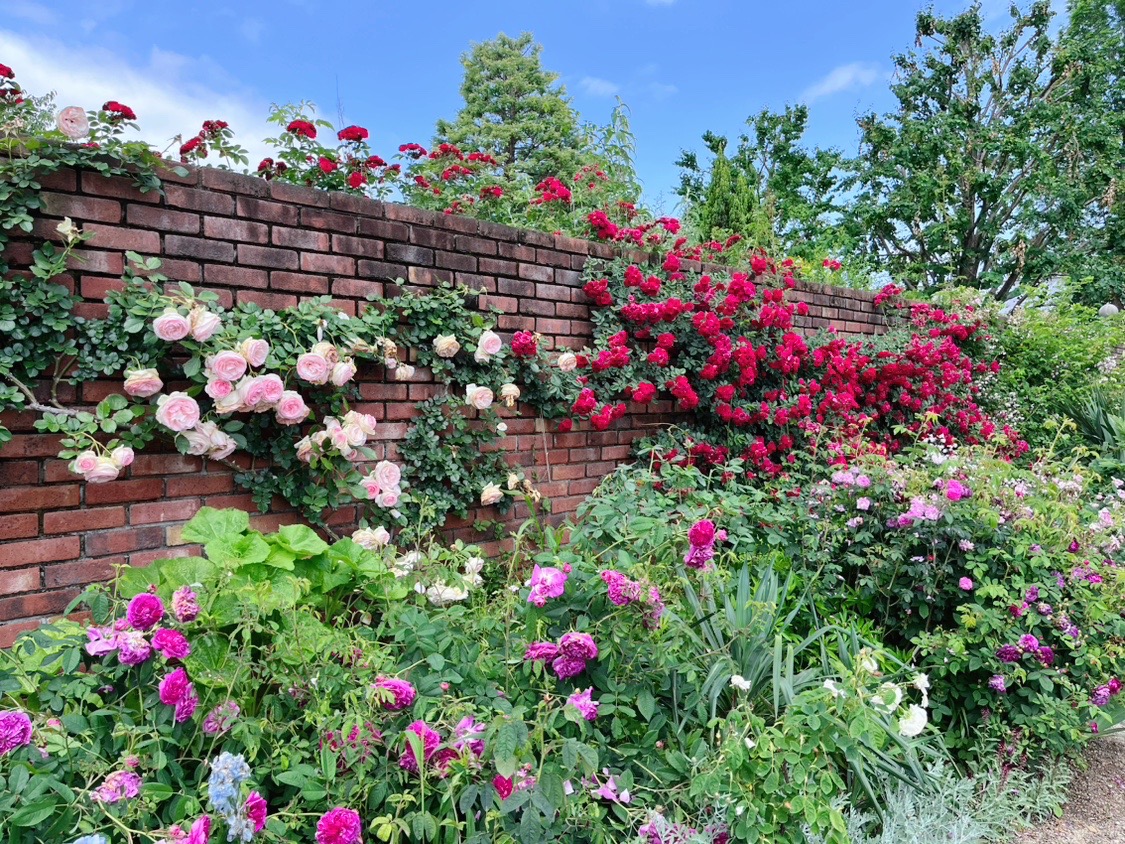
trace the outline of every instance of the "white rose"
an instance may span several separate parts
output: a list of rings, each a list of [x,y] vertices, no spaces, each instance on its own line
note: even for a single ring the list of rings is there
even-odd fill
[[[396,381],[409,381],[415,375],[415,367],[411,365],[401,364],[394,369],[394,377]]]
[[[899,721],[899,733],[906,737],[914,737],[920,734],[925,727],[928,721],[928,717],[924,708],[913,704],[909,706],[906,714]]]
[[[380,526],[373,529],[361,529],[354,532],[351,536],[352,540],[362,547],[368,550],[374,551],[387,545],[390,540],[390,535],[386,528]]]
[[[885,682],[880,686],[878,691],[871,701],[873,708],[885,714],[889,714],[895,711],[901,702],[903,697],[901,689],[895,683]]]
[[[455,602],[465,600],[468,596],[468,592],[463,588],[450,585],[442,581],[438,581],[425,590],[425,594],[431,604],[438,606],[443,606]]]
[[[482,506],[490,506],[502,500],[503,496],[503,492],[498,484],[492,483],[488,483],[482,490],[480,498],[480,502]]]
[[[454,357],[461,348],[460,344],[453,335],[439,335],[433,339],[433,345],[435,354],[439,357],[448,359]]]
[[[351,381],[357,371],[356,365],[352,359],[349,358],[338,362],[333,366],[330,376],[331,383],[335,386],[340,387]]]
[[[510,408],[514,406],[521,394],[520,388],[514,384],[509,383],[502,386],[500,392],[501,399],[505,405]]]
[[[485,409],[491,406],[494,398],[493,391],[487,387],[479,386],[475,384],[469,384],[466,389],[466,403],[479,410]]]
[[[565,352],[559,356],[557,363],[558,367],[562,372],[567,373],[574,371],[577,367],[577,356],[571,352]]]

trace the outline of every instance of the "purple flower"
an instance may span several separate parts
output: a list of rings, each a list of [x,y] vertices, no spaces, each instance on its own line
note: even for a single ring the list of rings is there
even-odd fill
[[[1037,586],[1033,586],[1026,590],[1024,601],[1029,604],[1037,602],[1040,596],[1040,592]]]
[[[528,601],[542,608],[549,599],[561,597],[564,593],[568,575],[566,571],[552,567],[541,567],[535,564],[531,580],[531,587]]]
[[[655,629],[659,627],[662,616],[665,610],[665,605],[660,595],[659,590],[655,587],[650,587],[647,601],[648,609],[645,616],[644,625],[647,629]]]
[[[362,821],[360,815],[352,809],[337,807],[324,814],[318,821],[315,837],[316,844],[359,844],[362,832]]]
[[[205,734],[210,735],[221,735],[229,730],[240,713],[240,707],[233,701],[228,700],[214,708],[205,718],[202,727]]]
[[[684,562],[687,567],[700,570],[706,570],[710,561],[714,556],[714,550],[712,545],[700,546],[691,545],[684,558]]]
[[[86,646],[87,653],[93,656],[102,656],[117,650],[118,646],[118,632],[111,627],[89,627],[87,631],[88,642]]]
[[[1020,605],[1013,604],[1009,606],[1009,611],[1012,616],[1016,618],[1022,617],[1026,612],[1028,608],[1028,604],[1024,603]]]
[[[1049,646],[1043,645],[1039,647],[1037,654],[1038,658],[1042,665],[1047,666],[1052,665],[1055,659],[1055,651]]]
[[[407,726],[407,731],[412,732],[422,740],[423,746],[423,763],[429,761],[436,751],[441,739],[440,735],[423,721],[418,720]],[[413,746],[408,742],[399,760],[399,766],[413,773],[419,773],[419,764],[414,752]]]
[[[967,591],[972,591],[974,587],[973,581],[968,577],[962,577],[959,581],[959,586],[962,590]]]
[[[1115,696],[1121,692],[1123,686],[1120,680],[1115,677],[1109,681],[1108,685],[1111,695]]]
[[[146,631],[152,628],[162,620],[165,614],[165,609],[160,597],[152,593],[147,592],[136,595],[130,602],[127,609],[126,616],[129,624],[137,630]]]
[[[191,654],[190,644],[184,635],[178,631],[167,628],[159,628],[154,634],[152,640],[152,647],[168,660],[182,660]]]
[[[565,680],[576,676],[584,672],[586,668],[586,659],[562,655],[556,658],[552,663],[552,668],[558,677]]]
[[[182,623],[187,623],[192,621],[198,616],[200,609],[198,605],[196,593],[188,586],[184,586],[174,592],[172,598],[172,611],[177,620]]]
[[[1038,613],[1044,616],[1050,616],[1053,612],[1053,608],[1051,605],[1044,602],[1040,602],[1036,605],[1036,609]]]
[[[599,703],[591,698],[592,687],[581,691],[576,691],[569,696],[567,701],[568,705],[572,706],[588,721],[594,721],[598,715]]]
[[[32,724],[28,715],[19,710],[0,711],[0,757],[20,747],[30,744],[32,739]]]
[[[1021,652],[1018,647],[1011,645],[1004,645],[997,650],[996,655],[1001,662],[1008,663],[1018,662],[1021,656]]]
[[[484,752],[484,742],[482,737],[485,730],[485,726],[476,722],[471,716],[466,716],[459,721],[453,731],[451,744],[458,751],[463,753],[466,749],[479,758]]]
[[[198,700],[193,687],[189,685],[187,693],[175,704],[174,715],[174,719],[175,723],[182,723],[192,717],[198,705]]]
[[[861,497],[856,500],[856,506],[858,510],[864,511],[868,511],[870,508],[872,503],[870,499],[866,497]]]
[[[1002,675],[993,675],[988,682],[990,688],[1000,694],[1005,694],[1007,690],[1005,677]]]
[[[416,697],[416,691],[410,683],[404,680],[379,676],[375,681],[374,688],[381,693],[379,697],[385,710],[398,711],[411,705]]]
[[[568,656],[585,659],[594,659],[598,657],[598,648],[592,637],[588,634],[579,632],[569,632],[564,634],[559,643],[559,648],[562,653]]]
[[[945,494],[948,499],[955,502],[970,496],[971,492],[968,488],[956,480],[951,480],[947,482],[945,489]]]
[[[103,784],[93,791],[92,798],[96,801],[112,804],[123,800],[136,798],[140,793],[141,780],[140,776],[130,771],[115,771],[107,776]]]
[[[1024,634],[1019,638],[1018,643],[1019,647],[1024,653],[1037,652],[1039,648],[1039,641],[1034,635],[1028,634]]]
[[[192,685],[185,669],[180,667],[163,678],[159,684],[159,696],[162,703],[169,706],[175,706],[191,690]]]
[[[528,645],[524,655],[524,661],[550,662],[555,659],[559,654],[559,648],[556,644],[548,642],[535,642]]]
[[[133,630],[121,632],[117,635],[118,659],[123,665],[136,666],[146,661],[154,654],[151,645],[141,632]]]
[[[640,600],[643,589],[641,584],[630,579],[620,572],[613,570],[607,570],[600,573],[601,579],[607,584],[609,600],[616,606],[625,606],[634,601]]]
[[[1091,703],[1096,706],[1101,707],[1105,707],[1109,702],[1111,697],[1111,693],[1108,685],[1104,685],[1096,688],[1091,697]]]

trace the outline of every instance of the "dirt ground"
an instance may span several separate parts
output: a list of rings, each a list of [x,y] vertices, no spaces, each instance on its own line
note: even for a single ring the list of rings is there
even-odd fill
[[[1087,770],[1077,772],[1069,790],[1063,818],[1050,820],[1016,837],[1012,844],[1114,844],[1125,844],[1125,734],[1118,734],[1090,744],[1085,756],[1089,766]]]

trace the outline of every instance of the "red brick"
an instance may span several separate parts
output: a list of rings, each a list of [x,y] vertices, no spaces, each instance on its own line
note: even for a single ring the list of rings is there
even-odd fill
[[[485,256],[495,256],[497,253],[497,245],[494,240],[467,236],[463,235],[458,235],[455,240],[457,250]]]
[[[0,516],[0,541],[19,539],[39,536],[39,523],[38,514],[34,513],[17,514]]]
[[[325,252],[330,249],[330,235],[324,232],[297,228],[289,228],[274,226],[271,236],[273,245]]]
[[[252,302],[263,308],[277,311],[296,306],[298,301],[295,295],[253,291],[237,291],[237,299],[239,303]]]
[[[241,509],[251,512],[257,512],[257,506],[249,493],[217,496],[210,496],[206,498],[204,502],[207,506],[219,509],[230,507]]]
[[[70,510],[56,510],[48,511],[43,514],[43,533],[47,535],[63,533],[78,533],[86,531],[125,526],[125,510],[123,506]]]
[[[90,249],[80,249],[73,252],[67,262],[67,268],[93,274],[120,275],[124,269],[124,257],[122,253],[114,251],[107,252]]]
[[[20,634],[34,630],[38,628],[42,622],[37,619],[0,624],[0,648],[7,649],[13,645]]]
[[[329,195],[325,191],[309,187],[294,185],[282,182],[275,181],[270,184],[270,194],[272,198],[284,203],[295,203],[310,206],[327,207],[329,203]]]
[[[518,267],[518,276],[523,279],[541,282],[551,282],[554,278],[554,270],[548,267],[544,267],[537,264],[520,263]]]
[[[359,234],[384,240],[406,242],[414,236],[410,227],[403,223],[394,221],[378,219],[360,219],[358,229]]]
[[[122,556],[118,556],[46,566],[44,570],[44,587],[52,588],[87,584],[110,580],[114,575],[116,565],[125,565],[128,561]]]
[[[440,251],[435,254],[435,262],[437,267],[444,269],[451,269],[471,272],[475,272],[477,268],[477,257],[470,255],[466,255],[458,253]]]
[[[20,595],[0,600],[0,621],[20,619],[61,613],[73,599],[78,595],[80,590],[73,588],[63,590],[37,593],[28,595]]]
[[[377,261],[362,259],[357,263],[357,274],[362,277],[393,280],[406,277],[408,271],[406,265],[386,263]]]
[[[86,233],[94,235],[92,245],[100,248],[130,250],[149,255],[159,254],[161,248],[159,232],[89,223],[84,229]]]
[[[215,239],[241,241],[262,244],[267,243],[269,238],[269,230],[265,224],[253,221],[209,216],[204,218],[204,236]]]
[[[268,273],[264,270],[219,263],[220,264],[205,264],[204,269],[204,279],[207,284],[223,285],[241,288],[246,287],[265,289],[268,285]]]
[[[39,195],[43,202],[43,210],[48,215],[62,217],[70,217],[79,223],[94,221],[110,223],[117,223],[121,221],[122,211],[121,203],[111,199],[97,198],[44,191]]]
[[[64,170],[60,170],[38,176],[37,180],[43,188],[68,193],[74,193],[77,189],[77,172],[73,170],[68,169]]]
[[[210,167],[203,167],[199,169],[202,187],[220,191],[230,191],[240,195],[259,196],[267,196],[270,191],[270,183],[261,178]]]
[[[334,231],[353,235],[357,230],[357,216],[350,214],[344,214],[313,208],[301,208],[300,220],[302,226],[314,229]]]
[[[162,478],[144,478],[140,479],[117,480],[107,484],[85,485],[85,501],[87,505],[112,504],[155,500],[164,494],[164,482]],[[52,492],[59,487],[51,487]]]
[[[131,527],[123,529],[88,533],[84,536],[85,554],[93,557],[124,553],[136,550],[159,547],[164,544],[164,528],[157,526]],[[73,537],[76,543],[78,538]]]
[[[355,276],[356,262],[354,258],[342,255],[333,255],[305,252],[300,255],[301,269],[306,272],[323,273],[339,276]]]
[[[68,536],[12,542],[0,545],[0,568],[14,568],[54,561],[74,559],[80,555],[80,545],[78,536]]]
[[[167,482],[167,496],[172,499],[184,496],[196,496],[230,492],[234,489],[233,475],[226,473],[209,473],[207,474],[197,474],[178,477],[168,477]]]
[[[124,289],[124,281],[119,278],[109,278],[94,276],[83,276],[81,280],[80,293],[84,299],[104,301],[109,291],[119,291]]]
[[[384,242],[364,237],[357,237],[346,235],[332,234],[332,252],[368,258],[379,259],[384,258]]]
[[[39,462],[28,460],[1,460],[0,465],[0,485],[6,486],[37,483],[39,479]]]
[[[290,205],[244,196],[237,196],[237,215],[242,218],[263,221],[283,225],[296,225],[299,215],[298,209]]]
[[[229,216],[235,212],[235,201],[233,197],[211,191],[191,188],[175,185],[165,185],[165,192],[167,204],[173,208],[185,208],[212,214]],[[257,214],[246,215],[257,218]],[[198,232],[198,224],[193,231]],[[246,198],[239,197],[240,202]]]
[[[299,264],[297,252],[290,250],[244,244],[239,244],[238,249],[238,262],[276,269],[283,269],[296,270]]]
[[[194,261],[175,259],[164,257],[161,270],[162,274],[179,281],[198,282],[202,280],[202,272],[198,263]]]
[[[370,297],[383,298],[384,287],[383,283],[364,279],[333,279],[331,289],[333,295],[366,299]]]
[[[43,510],[79,506],[80,488],[77,484],[64,486],[16,486],[0,489],[0,513],[23,512],[30,510]]]
[[[185,234],[199,234],[201,227],[201,218],[199,214],[171,210],[166,208],[129,205],[126,215],[127,222],[132,226],[137,226],[154,229],[160,232],[171,232]]]
[[[316,295],[327,295],[329,282],[327,276],[280,271],[273,271],[270,275],[270,287],[277,289]]]
[[[385,254],[388,261],[395,261],[414,266],[434,266],[434,250],[424,247],[395,243],[388,243],[385,248]]]
[[[182,499],[164,500],[139,504],[133,504],[129,509],[129,524],[134,525],[150,524],[159,522],[180,521],[190,519],[198,511],[200,504],[198,499]]]
[[[235,246],[229,243],[201,238],[178,235],[165,235],[165,254],[173,256],[187,256],[209,261],[229,263],[235,261]],[[239,247],[240,251],[244,248],[260,248],[258,247]]]

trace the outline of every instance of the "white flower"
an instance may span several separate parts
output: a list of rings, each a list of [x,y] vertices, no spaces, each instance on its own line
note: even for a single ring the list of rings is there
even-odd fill
[[[920,734],[925,727],[928,721],[928,717],[925,709],[917,705],[909,705],[906,715],[899,719],[899,732],[906,737],[914,737]]]
[[[468,591],[461,587],[453,586],[442,581],[438,581],[425,590],[425,594],[431,604],[438,606],[443,606],[455,602],[465,600],[468,596]]]
[[[503,492],[498,484],[490,483],[485,485],[481,492],[480,499],[481,506],[488,506],[498,503],[503,497]]]
[[[487,409],[492,403],[494,399],[494,395],[492,390],[486,387],[473,384],[469,384],[466,388],[466,403],[471,406],[479,410]]]
[[[513,490],[517,488],[520,484],[520,478],[518,474],[514,473],[509,473],[507,480],[507,487],[509,490]]]
[[[501,422],[496,425],[496,430],[498,434],[502,435],[506,434],[508,428],[507,423]]]
[[[474,356],[477,363],[486,363],[491,357],[499,352],[502,346],[501,338],[491,330],[486,330],[481,335],[478,341],[477,349]]]
[[[464,570],[467,575],[479,574],[483,569],[484,563],[484,559],[480,557],[469,557],[465,564]]]
[[[437,335],[433,341],[433,346],[436,356],[447,359],[454,357],[462,347],[453,335]]]
[[[751,687],[751,683],[742,676],[735,674],[730,679],[730,684],[739,689],[745,691],[749,691]]]
[[[521,394],[520,388],[517,385],[510,383],[502,385],[500,392],[500,396],[503,403],[509,408],[514,407]]]
[[[858,663],[862,669],[870,673],[874,673],[878,671],[878,664],[868,649],[864,648],[860,653]]]
[[[56,226],[56,231],[68,242],[76,241],[81,233],[79,228],[75,225],[70,217],[65,217],[63,221]]]
[[[373,529],[361,529],[356,531],[351,535],[351,539],[357,544],[366,549],[373,551],[385,546],[390,542],[390,535],[385,527],[379,526]]]
[[[901,689],[895,683],[885,682],[880,686],[878,691],[872,699],[872,707],[885,714],[889,714],[895,711],[898,707],[902,700],[903,696]]]
[[[398,366],[394,370],[394,377],[396,381],[408,381],[415,375],[415,367],[411,365],[403,364]]]
[[[832,679],[828,679],[824,681],[823,687],[830,691],[833,697],[836,698],[846,697],[846,693],[841,689],[838,688]]]
[[[577,367],[577,356],[571,352],[565,352],[558,357],[557,365],[561,372],[568,373],[574,371]]]
[[[928,707],[928,692],[931,686],[927,674],[918,674],[912,682],[912,685],[922,693],[922,707]]]

